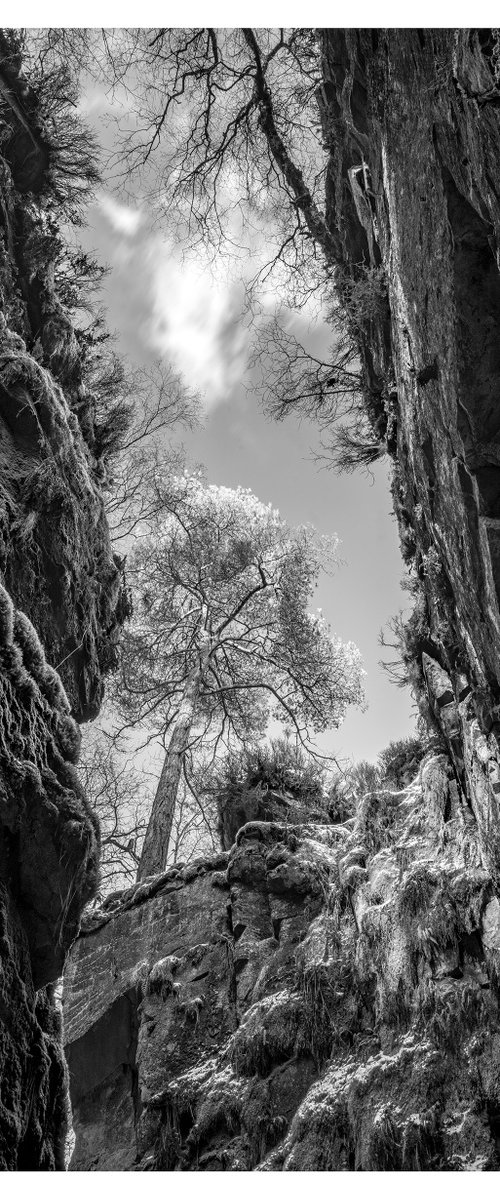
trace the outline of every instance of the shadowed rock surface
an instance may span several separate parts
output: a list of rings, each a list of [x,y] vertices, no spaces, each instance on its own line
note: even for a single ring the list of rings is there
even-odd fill
[[[103,695],[103,674],[115,664],[118,628],[127,610],[121,561],[112,554],[101,489],[107,470],[93,455],[93,397],[84,384],[83,355],[71,321],[57,295],[53,264],[62,246],[51,208],[51,176],[38,142],[44,137],[36,119],[36,101],[22,76],[14,73],[15,58],[7,40],[0,37],[0,85],[7,70],[5,89],[0,88],[0,120],[10,133],[0,158],[0,282],[2,297],[0,318],[0,570],[14,603],[32,620],[51,664],[59,671],[76,719],[87,720],[97,715]],[[33,122],[33,151],[29,160],[23,158],[23,187],[17,180],[16,148],[27,129],[27,119],[14,102],[16,94],[20,105],[29,106]],[[25,178],[28,160],[33,177]]]
[[[0,1170],[64,1170],[70,1127],[60,1005],[54,984],[62,974],[67,950],[78,932],[80,913],[98,883],[99,827],[84,796],[74,766],[78,758],[80,735],[74,720],[96,714],[103,694],[103,674],[113,661],[118,627],[126,608],[121,569],[112,554],[101,495],[102,470],[93,455],[78,416],[89,404],[79,372],[80,354],[72,326],[55,293],[53,261],[58,239],[50,209],[51,150],[37,115],[37,99],[22,76],[14,38],[0,36],[0,660]]]
[[[164,876],[109,907],[75,945],[65,992],[77,1140],[74,1168],[211,1170],[497,1170],[500,1125],[498,989],[500,832],[499,817],[500,610],[499,493],[500,146],[498,44],[492,31],[328,31],[324,32],[320,102],[324,141],[331,153],[327,182],[327,217],[332,236],[331,250],[360,350],[366,408],[375,436],[393,459],[393,497],[405,562],[412,566],[416,608],[407,629],[405,659],[423,713],[442,743],[443,753],[424,762],[418,779],[403,792],[366,795],[351,826],[285,825],[267,820],[244,825],[230,853],[226,879],[212,863],[200,867],[201,878]],[[81,1074],[88,1045],[97,1060],[111,1006],[118,1005],[123,1038],[102,1078]],[[364,211],[348,174],[364,164],[370,184]],[[88,986],[95,963],[99,965],[99,988]],[[106,1096],[106,1128],[96,1125]]]

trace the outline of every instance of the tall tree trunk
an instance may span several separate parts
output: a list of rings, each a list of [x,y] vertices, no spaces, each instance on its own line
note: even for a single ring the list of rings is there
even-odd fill
[[[163,871],[166,867],[168,850],[177,796],[184,758],[188,745],[202,680],[204,663],[201,661],[188,678],[179,712],[166,753],[147,829],[137,875],[138,880]]]

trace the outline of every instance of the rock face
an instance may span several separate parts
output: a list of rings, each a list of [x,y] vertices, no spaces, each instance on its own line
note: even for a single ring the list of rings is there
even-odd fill
[[[88,720],[98,713],[103,694],[103,675],[115,662],[118,629],[127,609],[121,562],[113,555],[105,518],[102,490],[106,467],[94,457],[93,398],[84,383],[84,354],[70,319],[58,297],[55,270],[62,249],[53,210],[59,211],[46,161],[49,150],[37,125],[36,103],[24,79],[14,71],[15,58],[6,41],[0,38],[0,119],[11,134],[0,162],[0,280],[2,300],[0,314],[0,570],[15,605],[23,610],[35,626],[48,658],[60,674],[76,719]],[[34,135],[29,161],[20,149],[29,129]]]
[[[499,649],[500,641],[498,523],[499,470],[498,339],[500,284],[500,204],[497,46],[495,31],[352,31],[327,31],[323,39],[324,87],[321,96],[324,136],[332,155],[327,186],[327,216],[337,236],[337,265],[349,301],[362,356],[366,407],[375,432],[394,460],[393,497],[405,561],[412,567],[417,601],[407,634],[408,661],[424,714],[440,732],[452,758],[460,786],[473,806],[477,781],[470,776],[470,720],[489,743],[485,761],[498,761]],[[366,164],[365,220],[362,224],[349,181],[351,169]],[[446,710],[451,699],[460,703],[469,690],[468,723],[450,728]],[[490,787],[488,828],[498,827],[495,786]],[[488,837],[482,846],[494,873],[497,869],[497,852]],[[380,297],[380,271],[384,278],[385,298]]]
[[[65,1026],[76,1139],[72,1170],[498,1170],[500,1031],[496,974],[500,964],[500,905],[480,851],[477,824],[458,790],[445,755],[426,759],[414,784],[401,793],[385,792],[366,796],[353,825],[287,825],[257,821],[243,826],[229,855],[167,873],[113,898],[90,921],[73,949],[65,982]]]
[[[216,864],[202,863],[192,876],[171,871],[110,903],[75,945],[66,986],[66,1021],[76,1135],[75,1169],[283,1170],[497,1170],[500,1165],[499,1019],[500,571],[499,343],[500,293],[500,47],[497,31],[323,31],[322,85],[318,92],[325,144],[330,153],[326,200],[332,257],[362,361],[365,406],[374,435],[394,462],[393,495],[404,559],[412,570],[416,605],[406,633],[405,657],[423,714],[441,741],[444,753],[424,761],[418,779],[403,792],[366,795],[353,825],[285,825],[268,819],[244,824],[229,855],[227,874]]]
[[[51,206],[51,149],[37,115],[37,99],[21,75],[15,39],[0,37],[0,545],[0,1068],[0,1170],[64,1169],[69,1121],[66,1068],[62,1051],[60,1002],[53,986],[62,973],[67,950],[78,932],[80,912],[97,885],[99,831],[75,773],[80,737],[76,721],[96,713],[103,693],[103,674],[113,660],[117,630],[125,608],[120,565],[113,559],[100,490],[101,474],[78,415],[89,406],[80,372],[80,354],[72,325],[56,294],[53,263],[57,242]]]

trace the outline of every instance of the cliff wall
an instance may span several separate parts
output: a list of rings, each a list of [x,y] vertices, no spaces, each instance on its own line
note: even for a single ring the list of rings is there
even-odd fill
[[[498,869],[496,784],[498,767],[499,633],[497,526],[498,456],[498,330],[500,286],[500,181],[497,168],[500,139],[494,34],[490,31],[329,31],[324,38],[323,126],[332,157],[327,188],[328,218],[339,234],[339,269],[358,302],[357,332],[363,357],[366,406],[382,444],[394,458],[393,499],[405,562],[411,567],[416,597],[415,613],[407,633],[409,669],[426,718],[438,728],[454,764],[458,783],[474,809],[478,780],[471,773],[470,728],[486,739],[483,751],[485,774],[490,781],[488,831],[484,825],[483,850],[495,875]],[[363,225],[349,183],[349,171],[364,162],[370,172]],[[468,693],[467,722],[449,726],[445,705],[453,698],[460,704]],[[374,272],[383,269],[385,300],[368,303]]]
[[[500,905],[478,844],[478,829],[464,799],[459,795],[446,755],[428,757],[413,784],[402,792],[382,792],[365,797],[355,820],[342,825],[294,825],[255,821],[242,826],[232,850],[217,859],[175,869],[112,898],[88,920],[72,952],[65,981],[65,1031],[76,1139],[72,1170],[498,1170],[500,1032],[497,981],[500,958]]]
[[[66,1068],[61,1043],[61,1007],[55,984],[62,974],[66,953],[78,930],[81,910],[96,888],[100,834],[75,772],[80,737],[76,722],[96,714],[103,694],[103,675],[113,661],[118,628],[126,607],[120,563],[114,559],[106,525],[101,489],[103,470],[93,455],[86,418],[93,399],[85,393],[80,351],[70,318],[58,298],[53,268],[58,242],[53,212],[56,153],[40,120],[38,99],[23,77],[15,37],[0,36],[0,655],[2,664],[0,714],[0,1164],[2,1170],[65,1169],[69,1123]]]
[[[499,923],[500,481],[499,435],[500,197],[499,47],[497,31],[326,31],[322,33],[323,79],[319,95],[325,144],[328,148],[327,215],[335,249],[335,267],[361,356],[365,405],[374,436],[393,459],[393,498],[405,561],[411,569],[416,608],[406,630],[405,659],[424,716],[441,741],[443,753],[423,761],[417,780],[404,792],[366,795],[353,826],[287,825],[262,820],[242,826],[223,873],[219,864],[199,863],[194,875],[173,871],[110,902],[74,946],[66,988],[67,1033],[77,1137],[74,1169],[131,1169],[498,1170],[500,1128],[498,986]],[[117,1013],[116,1036],[108,1058],[103,1051]],[[86,982],[96,972],[98,993]],[[97,1122],[104,1103],[105,1128]]]

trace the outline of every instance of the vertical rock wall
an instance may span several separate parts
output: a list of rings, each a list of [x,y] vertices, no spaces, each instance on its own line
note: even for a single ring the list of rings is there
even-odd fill
[[[498,749],[500,685],[499,559],[496,528],[500,514],[499,406],[500,228],[500,124],[495,31],[439,30],[326,31],[323,38],[322,128],[332,156],[327,183],[328,220],[340,232],[339,271],[364,303],[364,321],[358,322],[367,409],[394,462],[393,495],[404,559],[411,568],[417,600],[408,645],[412,676],[426,716],[440,732],[454,764],[458,784],[482,828],[482,850],[495,877],[498,871]],[[369,187],[371,243],[360,220],[349,183],[349,170],[365,162]],[[386,287],[385,304],[368,304],[373,267],[383,270]],[[472,762],[471,736],[485,739],[482,751],[483,773]],[[446,708],[452,699],[459,705],[459,721],[449,723]]]
[[[113,903],[74,949],[66,999],[78,1138],[75,1165],[81,1169],[113,1162],[125,1169],[491,1170],[499,1167],[500,1128],[498,982],[499,973],[500,615],[499,495],[500,135],[499,45],[497,31],[323,31],[321,107],[324,142],[330,152],[326,202],[342,292],[349,301],[362,364],[366,408],[375,434],[394,460],[393,496],[405,561],[412,569],[416,602],[406,654],[423,711],[440,738],[444,753],[427,759],[410,789],[365,796],[353,826],[326,827],[254,822],[242,827],[222,879],[211,864],[198,865],[203,882],[170,873],[151,884],[159,898],[140,890]],[[108,1014],[118,1003],[123,1044],[105,1077],[84,1078],[85,1046],[99,1044],[106,1017],[86,979],[98,959]],[[134,1065],[118,1142],[95,1131],[101,1097],[112,1097],[122,1064],[130,1066]],[[213,924],[205,890],[211,881],[227,893],[230,921],[221,904]],[[197,932],[190,945],[178,933],[179,914],[193,905]],[[160,938],[150,938],[158,905],[165,904]],[[218,948],[223,937],[229,958],[222,977]],[[362,167],[364,193],[354,188],[352,171]]]
[[[101,495],[102,469],[94,459],[81,417],[92,403],[85,390],[74,331],[55,291],[53,262],[56,240],[51,202],[51,148],[37,114],[37,98],[22,75],[15,38],[0,35],[0,845],[0,1170],[64,1170],[70,1124],[60,1005],[53,986],[62,973],[67,950],[78,932],[81,909],[96,887],[100,834],[75,772],[80,738],[77,721],[96,714],[103,694],[103,675],[113,660],[119,623],[126,608],[120,564],[113,558]]]

